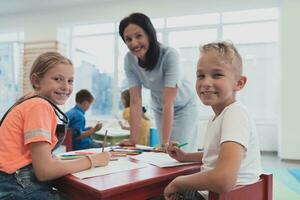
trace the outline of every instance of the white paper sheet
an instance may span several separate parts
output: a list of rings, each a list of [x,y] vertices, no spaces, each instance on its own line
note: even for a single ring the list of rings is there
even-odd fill
[[[135,169],[146,167],[148,165],[145,163],[139,163],[139,164],[129,161],[130,160],[120,158],[119,160],[115,161],[111,161],[107,166],[103,167],[97,167],[92,169],[81,171],[82,172],[73,173],[73,175],[81,179],[87,178],[91,177],[104,175],[114,173],[125,171]]]
[[[159,167],[169,167],[185,165],[196,163],[198,162],[180,162],[172,158],[167,154],[166,153],[148,152],[143,152],[142,154],[134,156],[131,156],[131,158],[136,159],[140,161],[142,161],[146,163],[152,164]]]

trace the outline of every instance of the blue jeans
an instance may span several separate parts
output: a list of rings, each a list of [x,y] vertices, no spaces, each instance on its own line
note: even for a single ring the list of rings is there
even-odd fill
[[[18,170],[12,174],[8,174],[0,171],[0,200],[38,200],[62,200],[63,198],[59,195],[58,191],[52,188],[50,182],[42,182],[38,181],[33,170],[32,164],[22,168]]]

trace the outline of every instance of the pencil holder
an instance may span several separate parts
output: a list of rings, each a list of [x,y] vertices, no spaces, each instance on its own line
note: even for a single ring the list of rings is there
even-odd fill
[[[150,146],[154,147],[158,145],[159,143],[158,133],[156,128],[150,128],[149,132],[150,130],[149,138],[150,136],[149,141],[149,146]]]

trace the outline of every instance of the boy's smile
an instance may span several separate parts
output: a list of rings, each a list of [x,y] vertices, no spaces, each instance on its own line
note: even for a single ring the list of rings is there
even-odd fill
[[[233,66],[223,58],[221,58],[215,53],[204,53],[200,58],[198,62],[197,69],[197,78],[196,87],[197,93],[203,104],[212,106],[212,108],[216,115],[220,114],[225,107],[229,105],[235,101],[235,92],[240,89],[239,81],[234,70],[235,70]]]

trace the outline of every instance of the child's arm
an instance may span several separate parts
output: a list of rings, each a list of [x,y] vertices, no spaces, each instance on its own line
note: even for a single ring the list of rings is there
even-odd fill
[[[125,122],[124,124],[121,120],[119,120],[119,124],[123,130],[130,130],[130,126],[126,126]]]
[[[99,122],[98,121],[94,127],[89,129],[85,131],[80,133],[80,135],[75,139],[79,140],[83,139],[83,138],[91,136],[93,133],[101,129],[102,127],[102,123]]]
[[[221,148],[217,163],[215,168],[209,171],[196,173],[192,175],[180,176],[176,178],[166,187],[164,192],[166,199],[170,198],[176,193],[181,191],[185,189],[200,190],[206,190],[215,192],[219,193],[226,192],[232,190],[236,183],[237,178],[242,159],[244,155],[245,151],[243,146],[238,143],[229,141],[221,144]]]
[[[103,166],[107,165],[110,159],[110,153],[106,152],[95,154],[91,156],[91,159],[87,157],[79,159],[73,160],[58,160],[52,157],[51,153],[51,149],[49,143],[45,142],[37,142],[29,144],[30,153],[31,151],[32,162],[36,177],[41,181],[45,181],[54,179],[68,174],[73,173],[87,169],[88,169],[92,166]]]

